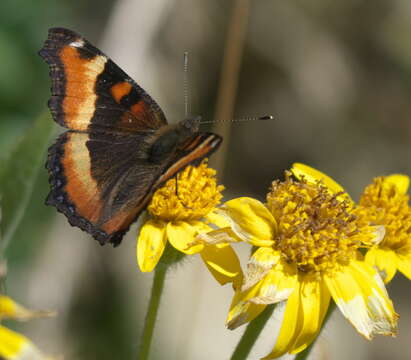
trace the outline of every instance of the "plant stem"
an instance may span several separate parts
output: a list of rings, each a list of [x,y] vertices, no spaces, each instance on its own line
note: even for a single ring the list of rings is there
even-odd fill
[[[268,320],[271,316],[276,305],[272,304],[267,306],[263,312],[259,316],[249,323],[241,338],[234,351],[232,355],[231,360],[243,360],[247,359],[250,352],[255,343],[256,340],[260,334]]]
[[[297,354],[294,360],[306,360],[311,352],[320,334],[318,334],[316,338],[313,341],[306,349],[301,352]],[[335,302],[331,300],[331,302],[328,309],[321,328],[322,329],[324,328],[326,324],[334,310],[335,310],[336,306]]]
[[[153,334],[156,321],[158,313],[159,306],[161,299],[162,292],[164,287],[165,276],[168,268],[168,266],[163,264],[158,264],[155,270],[151,293],[144,326],[143,332],[141,338],[141,343],[139,351],[137,358],[139,360],[147,360],[149,357]]]
[[[248,22],[250,4],[250,0],[235,0],[229,22],[225,43],[221,72],[217,94],[217,101],[214,118],[216,122],[214,131],[220,135],[223,136],[224,140],[219,150],[214,156],[211,162],[212,167],[217,169],[219,178],[223,179],[224,165],[229,142],[230,130],[231,125],[228,121],[232,119],[233,115],[241,65],[244,48]]]

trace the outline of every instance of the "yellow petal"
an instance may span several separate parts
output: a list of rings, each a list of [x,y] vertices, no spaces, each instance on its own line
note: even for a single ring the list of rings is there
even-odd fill
[[[394,310],[391,300],[389,299],[383,282],[377,271],[364,261],[351,260],[350,265],[345,267],[340,271],[325,277],[326,284],[335,302],[345,317],[349,320],[359,333],[368,339],[372,338],[374,334],[394,335],[396,331],[397,319],[397,315]]]
[[[320,180],[332,193],[337,193],[344,192],[342,198],[348,200],[352,203],[353,202],[349,195],[345,191],[343,187],[330,177],[323,173],[307,165],[299,163],[294,163],[292,166],[291,171],[296,178],[300,180],[304,177],[307,182],[315,183]]]
[[[46,360],[46,358],[35,346],[32,342],[22,335],[10,330],[3,326],[0,326],[0,358],[8,360]]]
[[[239,260],[236,254],[232,248],[229,244],[222,244],[216,245],[205,246],[201,253],[200,253],[203,260],[207,266],[209,270],[218,282],[223,285],[229,282],[232,282],[241,275],[241,268]]]
[[[0,319],[5,318],[9,318],[18,320],[23,321],[35,318],[42,317],[47,317],[55,315],[55,313],[51,311],[47,311],[37,310],[35,311],[27,309],[20,305],[15,302],[9,297],[0,294]]]
[[[300,285],[297,281],[296,287],[288,299],[287,302],[283,319],[280,331],[275,345],[271,353],[269,354],[261,360],[265,360],[274,359],[281,356],[291,350],[292,350],[292,346],[296,339],[299,333],[302,326],[302,314],[300,310]]]
[[[411,280],[411,252],[410,252],[406,254],[401,254],[398,258],[398,270],[403,274],[409,279]]]
[[[273,216],[263,204],[257,200],[251,198],[243,197],[231,200],[225,203],[220,210],[223,215],[225,215],[230,222],[233,230],[243,241],[247,241],[256,246],[272,246],[277,227],[276,222]]]
[[[365,261],[371,265],[377,267],[378,271],[379,271],[381,276],[385,283],[387,283],[391,281],[395,274],[398,266],[397,261],[397,256],[394,251],[388,249],[384,249],[375,247],[368,250],[365,257]]]
[[[177,222],[169,222],[166,228],[167,238],[171,245],[178,250],[186,254],[191,255],[199,252],[203,250],[204,246],[205,245],[196,243],[195,244],[196,236],[204,232],[207,232],[211,230],[207,225],[199,221],[186,222],[181,221]]]
[[[302,318],[303,323],[301,327],[290,352],[292,354],[298,353],[304,350],[317,336],[320,330],[329,305],[330,298],[330,294],[323,281],[303,281],[301,286],[300,295]]]
[[[397,191],[401,194],[405,194],[408,192],[409,184],[410,181],[408,176],[399,174],[394,174],[384,178],[384,184],[390,185],[394,185],[397,189]]]
[[[167,239],[165,235],[166,224],[160,221],[148,220],[142,227],[139,234],[137,242],[137,258],[138,264],[142,272],[150,272],[154,269],[162,255],[166,245]]]

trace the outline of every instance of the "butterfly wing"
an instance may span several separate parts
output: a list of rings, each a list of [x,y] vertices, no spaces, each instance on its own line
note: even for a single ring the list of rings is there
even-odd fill
[[[61,125],[72,130],[81,131],[99,130],[106,131],[129,131],[136,132],[159,128],[167,124],[164,114],[156,102],[134,81],[110,59],[81,36],[70,30],[61,28],[53,28],[49,30],[48,38],[39,54],[49,65],[52,84],[49,105],[54,120]]]

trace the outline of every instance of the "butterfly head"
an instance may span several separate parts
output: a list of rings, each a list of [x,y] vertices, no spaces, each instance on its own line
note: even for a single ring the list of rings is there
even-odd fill
[[[187,136],[199,131],[199,128],[201,120],[201,116],[194,116],[196,117],[187,118],[183,120],[179,123],[179,129],[183,135],[187,134]]]

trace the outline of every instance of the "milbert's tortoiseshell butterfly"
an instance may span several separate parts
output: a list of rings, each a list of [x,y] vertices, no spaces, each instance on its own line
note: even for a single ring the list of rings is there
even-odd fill
[[[118,245],[129,228],[148,204],[155,190],[188,165],[196,163],[216,150],[222,141],[221,137],[213,133],[199,132],[199,117],[185,119],[175,125],[169,125],[160,107],[143,89],[103,53],[75,32],[61,28],[52,28],[39,54],[49,64],[52,83],[51,96],[48,105],[55,121],[70,130],[63,133],[49,149],[47,165],[51,190],[45,203],[54,206],[67,217],[71,225],[76,226],[89,233],[102,244],[110,243]]]

